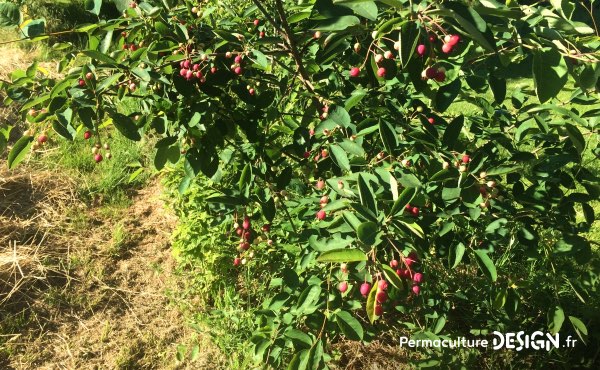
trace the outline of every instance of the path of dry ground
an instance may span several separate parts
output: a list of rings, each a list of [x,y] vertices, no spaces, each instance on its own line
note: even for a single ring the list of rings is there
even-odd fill
[[[161,189],[157,182],[137,192],[128,208],[110,216],[96,208],[90,208],[78,201],[73,191],[75,183],[69,179],[57,179],[53,173],[43,172],[30,175],[25,169],[12,173],[0,172],[0,297],[1,307],[0,368],[29,369],[97,369],[212,368],[209,361],[219,354],[206,343],[200,343],[204,355],[192,364],[184,366],[175,362],[176,345],[195,343],[198,339],[186,326],[177,308],[170,304],[164,293],[175,286],[173,272],[174,266],[169,247],[170,233],[177,220],[166,210],[160,197]]]

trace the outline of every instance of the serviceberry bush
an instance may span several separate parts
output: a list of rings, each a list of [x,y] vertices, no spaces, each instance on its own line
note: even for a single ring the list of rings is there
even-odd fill
[[[90,161],[110,160],[109,135],[114,128],[131,140],[157,135],[155,163],[157,170],[178,162],[185,170],[179,189],[182,196],[198,178],[212,190],[204,199],[215,223],[229,228],[218,240],[230,250],[231,275],[246,269],[269,282],[269,298],[256,304],[256,330],[250,339],[256,362],[278,368],[328,368],[330,345],[342,338],[368,342],[385,333],[406,333],[420,339],[527,329],[572,334],[586,344],[599,343],[592,330],[599,325],[590,308],[598,303],[597,241],[587,239],[596,214],[591,204],[599,198],[597,128],[599,112],[599,62],[598,3],[593,1],[393,0],[365,1],[304,0],[203,1],[149,0],[140,2],[115,2],[123,16],[77,27],[73,32],[88,34],[88,47],[80,51],[67,43],[54,45],[65,53],[58,65],[61,79],[48,79],[36,64],[1,83],[8,103],[19,104],[27,130],[7,156],[11,168],[46,145],[60,145],[59,138],[90,141]],[[592,363],[594,354],[583,346],[564,354],[576,356],[581,365]],[[142,110],[127,116],[119,109],[122,99],[138,99]],[[457,360],[443,350],[429,353],[428,364]],[[23,33],[28,39],[44,40],[43,22]],[[101,0],[87,0],[85,9],[99,15]]]

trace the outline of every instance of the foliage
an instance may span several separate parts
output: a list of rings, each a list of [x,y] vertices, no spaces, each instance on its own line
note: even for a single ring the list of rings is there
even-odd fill
[[[492,331],[545,330],[574,335],[584,342],[597,343],[598,320],[589,310],[598,300],[598,260],[584,235],[596,218],[590,203],[599,197],[598,177],[581,158],[589,150],[587,137],[597,134],[599,77],[598,30],[590,27],[593,2],[556,1],[531,5],[523,1],[416,1],[402,0],[352,1],[192,2],[166,0],[131,3],[120,18],[76,28],[90,36],[85,51],[64,44],[65,55],[59,64],[62,80],[46,79],[33,64],[27,71],[15,71],[4,87],[10,102],[24,103],[22,111],[31,128],[9,153],[9,166],[14,166],[26,151],[46,145],[33,132],[50,131],[74,141],[78,127],[93,132],[96,160],[111,126],[134,142],[151,133],[164,137],[156,143],[155,167],[182,162],[185,175],[178,187],[184,198],[199,174],[208,178],[198,231],[222,229],[193,243],[219,245],[208,252],[186,244],[179,249],[214,266],[228,250],[241,275],[242,265],[262,289],[245,293],[248,297],[263,298],[255,311],[255,330],[250,340],[255,361],[279,368],[326,368],[330,344],[342,337],[368,342],[386,332],[404,331],[416,338],[437,338],[444,335],[484,335]],[[141,109],[128,115],[117,108],[124,97],[139,98]],[[475,114],[452,114],[449,107],[462,100],[480,108]],[[507,90],[507,82],[518,78],[531,80],[535,91]],[[590,355],[583,346],[560,353],[585,365]],[[461,359],[443,352],[432,352],[424,365]],[[568,82],[578,87],[566,102],[555,98]],[[87,10],[98,15],[102,1],[86,1]],[[594,106],[584,114],[568,106],[569,102]],[[576,219],[580,208],[585,220]]]

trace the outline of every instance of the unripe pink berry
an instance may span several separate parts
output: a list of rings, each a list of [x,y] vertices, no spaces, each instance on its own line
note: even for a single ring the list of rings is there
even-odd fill
[[[244,218],[242,225],[242,226],[244,230],[248,230],[250,227],[251,223],[249,217],[246,215]]]
[[[371,289],[371,285],[370,284],[365,282],[360,287],[360,291],[361,295],[366,296],[368,295]]]
[[[259,19],[255,19],[253,22],[254,26],[258,26],[260,23]]]
[[[390,261],[390,267],[394,268],[394,269],[398,267],[399,264],[397,260],[395,259],[394,259]]]
[[[386,290],[388,288],[388,284],[387,281],[383,280],[379,280],[378,285],[378,289],[384,291],[382,290]]]
[[[184,77],[187,75],[188,70],[184,68],[180,69],[180,74],[183,78]]]
[[[251,96],[255,95],[255,90],[254,88],[250,88],[248,91],[250,95],[253,95]]]
[[[239,226],[236,230],[236,234],[241,237],[243,234],[243,229],[240,227]]]
[[[388,50],[384,53],[384,57],[387,59],[393,59],[394,57],[392,52]]]
[[[426,51],[426,46],[422,44],[419,44],[416,49],[417,54],[422,57],[425,55]]]
[[[417,207],[413,207],[411,210],[412,215],[417,216],[419,215],[419,208]]]
[[[380,54],[376,54],[374,58],[375,61],[378,65],[384,58],[384,56]]]
[[[442,52],[446,54],[447,54],[451,53],[453,49],[453,45],[449,44],[450,43],[445,43],[442,47]]]
[[[429,117],[431,118],[428,118],[428,121],[430,124],[434,124],[435,123],[435,119],[433,117]]]
[[[237,267],[238,266],[240,265],[241,261],[242,260],[238,257],[236,257],[235,259],[234,257],[233,265]]]
[[[348,283],[344,281],[339,283],[338,288],[341,293],[345,293],[347,291],[348,287]]]
[[[321,197],[320,202],[322,204],[327,204],[329,199],[327,195],[325,195]]]
[[[416,285],[412,286],[412,291],[415,295],[419,295],[420,293],[420,289],[419,285]]]
[[[241,75],[243,71],[241,67],[239,66],[234,69],[234,73],[238,75]]]
[[[316,184],[316,188],[319,190],[322,190],[325,186],[325,181],[323,179],[319,179]]]
[[[461,159],[464,164],[465,164],[469,163],[470,159],[470,156],[466,154],[464,155],[463,155]]]
[[[354,67],[352,68],[351,68],[350,72],[350,76],[353,77],[358,77],[360,73],[360,69],[358,67]]]
[[[87,131],[85,131],[83,137],[84,135],[84,139],[87,140],[91,138],[92,134],[89,130]]]
[[[188,60],[184,60],[182,64],[183,68],[188,69],[190,68],[191,62]]]
[[[96,163],[100,163],[103,159],[103,156],[99,153],[97,153],[94,157],[94,159]]]
[[[453,46],[454,46],[460,42],[460,36],[456,35],[452,35],[449,40],[448,43]]]
[[[237,55],[234,60],[235,63],[240,64],[242,60],[242,56],[241,55]]]
[[[198,71],[200,69],[200,65],[198,64],[194,64],[192,67],[192,68],[194,71]]]
[[[377,71],[377,75],[380,77],[385,77],[386,73],[386,69],[382,67],[380,67]]]
[[[316,215],[316,218],[319,220],[324,220],[326,216],[326,212],[323,210],[319,210]]]
[[[418,272],[414,274],[412,278],[414,282],[419,283],[421,282],[423,278],[423,274],[419,272]]]
[[[321,157],[326,158],[328,157],[328,151],[325,149],[324,148],[321,152]]]

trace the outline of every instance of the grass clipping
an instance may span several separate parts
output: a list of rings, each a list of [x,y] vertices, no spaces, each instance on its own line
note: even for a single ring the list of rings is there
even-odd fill
[[[42,285],[58,278],[66,278],[65,271],[51,262],[61,260],[69,253],[70,242],[61,229],[67,214],[66,209],[77,202],[74,186],[69,180],[57,177],[55,173],[47,171],[36,172],[34,176],[24,171],[8,172],[4,170],[0,172],[0,307],[15,309],[26,309],[36,290],[42,289]],[[0,167],[5,167],[5,163],[0,163]]]

